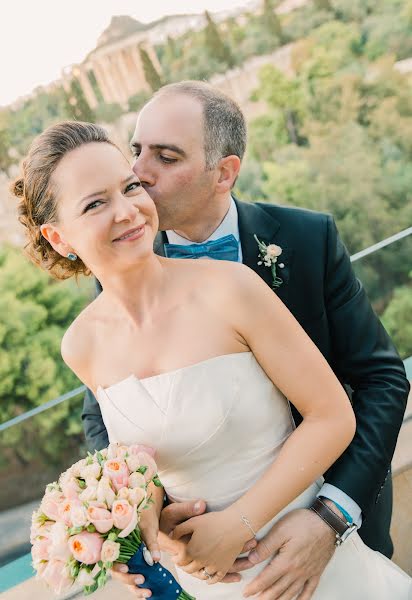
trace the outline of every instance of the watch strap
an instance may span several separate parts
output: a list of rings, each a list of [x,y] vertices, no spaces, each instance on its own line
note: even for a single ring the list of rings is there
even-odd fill
[[[347,535],[357,528],[349,522],[342,519],[318,497],[317,497],[309,508],[318,515],[330,528],[334,530],[336,537],[336,545],[340,545],[344,539],[346,539]]]

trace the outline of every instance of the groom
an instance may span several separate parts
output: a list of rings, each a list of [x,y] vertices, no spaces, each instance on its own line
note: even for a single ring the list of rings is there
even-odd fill
[[[277,523],[247,559],[239,559],[225,581],[239,580],[239,572],[275,554],[274,559],[245,590],[249,596],[266,590],[264,600],[291,600],[300,588],[299,600],[311,599],[321,574],[334,552],[336,537],[334,515],[339,515],[347,523],[340,535],[344,538],[361,525],[359,533],[369,546],[391,557],[393,549],[389,534],[392,504],[390,465],[403,416],[409,388],[402,363],[381,324],[373,312],[362,286],[353,273],[348,255],[330,215],[269,204],[250,204],[239,202],[228,193],[222,196],[216,192],[216,184],[223,177],[236,180],[245,149],[246,131],[244,117],[235,103],[223,94],[202,82],[183,82],[161,88],[140,112],[132,142],[135,157],[134,170],[157,206],[161,230],[155,241],[155,250],[159,255],[184,258],[222,258],[242,261],[260,275],[270,287],[273,282],[272,270],[258,259],[259,250],[255,237],[267,244],[276,244],[283,250],[277,261],[277,275],[281,281],[275,292],[290,310],[324,355],[351,397],[357,421],[357,432],[350,446],[325,475],[325,483],[319,494],[325,503],[315,506],[322,517],[310,510],[292,511]],[[85,398],[83,416],[86,438],[90,449],[105,447],[108,440],[98,405],[89,390]],[[204,511],[204,502],[168,506],[163,510],[161,528],[166,534],[180,521]],[[167,539],[164,544],[178,563],[184,551],[184,544]],[[122,575],[124,581],[132,585],[136,576]],[[143,591],[135,589],[136,597],[145,597]],[[292,407],[296,423],[301,418]]]

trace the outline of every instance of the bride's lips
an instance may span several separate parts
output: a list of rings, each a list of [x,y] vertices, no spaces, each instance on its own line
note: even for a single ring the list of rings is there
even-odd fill
[[[145,224],[144,222],[141,226],[130,229],[122,233],[119,237],[114,239],[113,242],[128,242],[133,241],[143,236],[145,228]]]

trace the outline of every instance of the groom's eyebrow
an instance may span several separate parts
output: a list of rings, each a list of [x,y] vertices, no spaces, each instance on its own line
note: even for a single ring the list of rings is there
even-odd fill
[[[169,150],[176,153],[181,156],[181,157],[186,158],[186,152],[181,148],[173,144],[149,144],[149,149],[154,150]],[[136,142],[131,144],[132,149],[140,151],[142,150],[141,144]]]

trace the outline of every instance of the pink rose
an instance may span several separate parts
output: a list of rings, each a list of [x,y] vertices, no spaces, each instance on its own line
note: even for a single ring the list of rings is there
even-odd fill
[[[127,487],[129,474],[129,470],[125,462],[121,460],[116,459],[112,459],[107,461],[104,465],[103,474],[110,479],[111,482],[116,491],[118,491],[123,487]]]
[[[38,537],[49,537],[52,527],[55,523],[52,521],[47,521],[43,524],[36,522],[35,520],[32,524],[30,534],[30,542],[33,544]]]
[[[67,591],[71,587],[73,583],[73,579],[69,575],[68,570],[64,562],[59,560],[51,560],[47,565],[42,574],[42,578],[45,579],[46,583],[53,589],[56,594],[60,594]]]
[[[148,454],[154,458],[155,456],[156,450],[151,447],[139,444],[135,444],[130,446],[129,445],[128,453],[131,455],[136,455],[141,452],[144,452]]]
[[[49,554],[50,541],[47,537],[37,538],[33,544],[31,552],[34,564],[38,563],[45,560],[48,561],[50,557]]]
[[[157,472],[157,467],[156,463],[150,454],[146,452],[139,452],[137,455],[140,462],[141,466],[146,466],[147,469],[144,475],[146,482],[149,482]]]
[[[90,522],[95,526],[96,530],[100,533],[105,533],[109,531],[113,526],[113,520],[112,515],[110,511],[106,509],[106,505],[102,503],[95,502],[91,502],[87,509],[87,516]]]
[[[134,510],[127,500],[123,499],[119,499],[114,501],[112,508],[112,513],[114,526],[120,529],[125,529],[132,519]]]
[[[121,547],[119,543],[113,542],[115,541],[106,540],[103,545],[101,555],[101,560],[104,562],[112,562],[116,561],[119,556]]]
[[[99,533],[90,533],[85,531],[81,533],[73,536],[69,540],[69,544],[70,550],[75,559],[85,564],[95,564],[100,560],[101,554],[101,549],[104,541]]]
[[[71,499],[76,499],[81,491],[76,478],[72,477],[69,479],[61,481],[61,487],[64,494],[66,498]]]
[[[63,521],[68,527],[72,527],[73,525],[71,518],[71,511],[72,507],[82,504],[77,500],[67,499],[59,505],[59,520]]]
[[[41,503],[40,507],[40,511],[46,515],[50,519],[55,521],[59,519],[59,508],[61,504],[65,499],[64,495],[60,492],[56,490],[46,493]]]
[[[56,522],[49,535],[50,543],[49,554],[50,552],[50,558],[58,560],[65,561],[70,557],[70,551],[68,542],[69,538],[67,528],[63,522]]]

